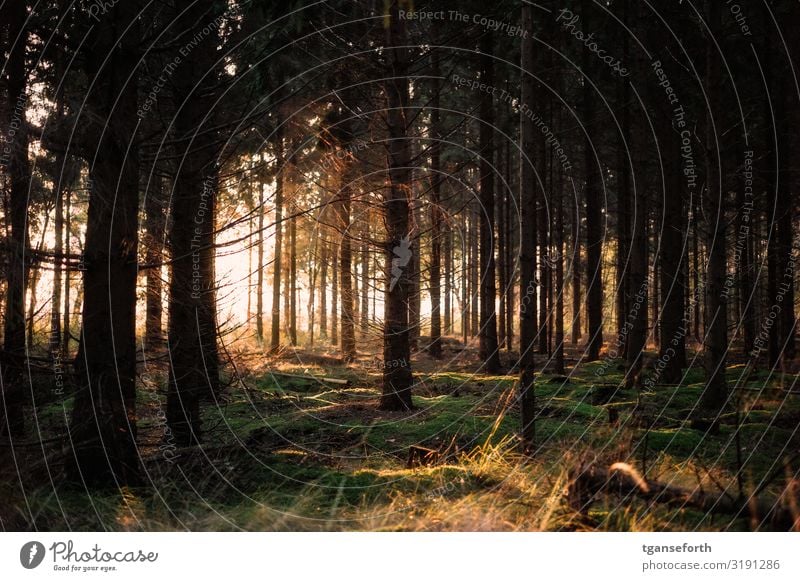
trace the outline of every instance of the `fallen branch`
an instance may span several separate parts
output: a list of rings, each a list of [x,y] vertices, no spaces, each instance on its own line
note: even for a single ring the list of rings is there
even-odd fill
[[[725,492],[718,494],[708,493],[699,488],[689,489],[647,480],[628,464],[619,462],[606,469],[594,464],[585,465],[572,472],[567,492],[567,500],[570,507],[581,514],[586,515],[600,493],[615,493],[625,497],[634,496],[655,504],[663,504],[680,508],[691,508],[707,514],[729,515],[736,517],[750,514],[751,520],[759,528],[768,523],[772,530],[800,530],[800,516],[781,504],[780,499],[772,503],[759,500],[753,496],[746,498],[737,498]]]
[[[349,381],[345,379],[332,378],[323,376],[308,375],[284,373],[282,372],[270,372],[271,375],[296,379],[300,379],[308,381],[318,381],[343,386],[349,385]]]

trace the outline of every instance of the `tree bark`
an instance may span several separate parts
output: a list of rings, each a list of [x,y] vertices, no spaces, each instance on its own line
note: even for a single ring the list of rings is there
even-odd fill
[[[281,304],[282,249],[283,231],[283,191],[284,187],[283,170],[284,161],[283,156],[283,138],[281,130],[277,130],[274,137],[274,145],[276,153],[276,162],[277,171],[275,177],[275,235],[273,265],[272,298],[271,313],[271,351],[274,353],[280,350]],[[262,205],[261,214],[266,210]],[[262,224],[263,218],[259,218]]]
[[[492,92],[483,92],[480,107],[480,136],[481,154],[479,166],[480,176],[480,196],[481,206],[479,215],[480,223],[480,264],[481,268],[480,293],[479,357],[484,363],[484,372],[492,374],[497,373],[501,370],[497,333],[495,252],[494,227],[495,189],[494,162],[494,106]],[[481,41],[481,60],[482,81],[491,87],[494,82],[493,35],[485,32]]]
[[[160,345],[163,339],[162,318],[163,311],[162,284],[162,268],[165,221],[164,208],[164,178],[158,177],[151,177],[156,185],[146,193],[145,206],[145,222],[146,237],[145,260],[148,266],[146,274],[145,341],[148,348]]]
[[[520,108],[521,157],[520,162],[520,298],[519,332],[520,336],[519,379],[519,390],[521,406],[521,434],[525,450],[531,452],[535,441],[536,400],[535,395],[535,365],[534,354],[537,329],[536,296],[537,282],[536,278],[537,256],[536,248],[537,232],[537,192],[535,170],[531,156],[535,154],[535,130],[532,118],[535,87],[533,75],[535,71],[535,46],[532,38],[534,33],[532,5],[522,4],[522,29],[528,32],[521,40],[521,64],[522,74]]]
[[[442,234],[441,181],[440,114],[440,83],[437,79],[434,85],[431,103],[430,132],[432,141],[430,146],[431,164],[431,196],[430,211],[431,233],[430,294],[431,307],[430,340],[428,351],[431,356],[438,359],[442,356],[441,339],[441,240]],[[440,73],[439,52],[434,49],[433,56],[433,76],[438,77]]]
[[[707,265],[704,320],[706,324],[704,348],[704,366],[706,377],[706,386],[701,397],[700,412],[716,426],[719,415],[727,402],[726,355],[728,347],[727,332],[727,305],[723,294],[725,282],[726,262],[724,197],[722,155],[717,145],[720,117],[722,110],[719,94],[720,90],[720,68],[715,57],[716,45],[710,37],[706,43],[706,69],[705,88],[709,101],[706,125],[706,151],[707,159],[705,224],[706,244],[708,255]],[[706,18],[711,31],[719,31],[720,6],[712,0],[705,0]]]
[[[75,398],[70,429],[73,456],[68,467],[69,479],[84,486],[135,485],[140,482],[136,435],[135,383],[136,379],[136,300],[139,178],[138,153],[133,145],[137,124],[137,88],[131,85],[139,60],[138,2],[114,4],[107,15],[117,26],[93,27],[86,45],[87,76],[94,82],[86,101],[93,133],[98,138],[91,149],[103,153],[103,161],[92,160],[89,170],[91,179],[84,251],[82,332],[76,361],[79,385]]]
[[[586,218],[587,240],[587,260],[586,264],[588,336],[586,361],[594,361],[598,359],[603,341],[603,298],[601,256],[602,246],[602,201],[600,189],[601,182],[599,162],[595,157],[590,131],[596,131],[595,126],[596,109],[594,95],[594,88],[586,81],[583,88],[583,114],[587,131],[584,153],[586,177]],[[591,21],[588,8],[591,3],[587,0],[581,0],[581,11],[584,27],[591,31]],[[583,71],[592,70],[589,51],[583,49]]]
[[[24,395],[23,372],[26,347],[25,302],[28,273],[27,257],[29,253],[27,225],[28,203],[28,192],[31,177],[28,156],[28,135],[25,117],[28,99],[27,90],[27,75],[25,62],[29,33],[26,23],[28,19],[26,1],[16,0],[5,9],[8,18],[10,47],[6,65],[8,104],[7,128],[10,151],[7,155],[3,152],[2,162],[10,179],[8,218],[11,226],[8,242],[5,298],[4,341],[0,370],[2,377],[2,391],[0,395],[0,438],[7,438],[11,441],[23,435],[26,430],[23,409]]]
[[[411,253],[418,250],[410,247],[409,234],[409,201],[412,191],[409,144],[406,138],[408,126],[406,114],[409,98],[408,75],[408,59],[405,21],[399,18],[399,0],[390,0],[387,33],[387,56],[389,67],[385,88],[388,100],[387,116],[389,139],[388,147],[390,184],[384,204],[387,233],[386,248],[386,275],[383,382],[380,408],[388,410],[407,410],[412,408],[411,388],[413,381],[410,357],[408,304],[410,283],[407,267]]]

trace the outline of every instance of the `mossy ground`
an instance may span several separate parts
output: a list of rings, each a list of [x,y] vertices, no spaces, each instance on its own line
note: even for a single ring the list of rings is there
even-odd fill
[[[722,518],[610,496],[596,503],[588,517],[573,514],[562,500],[569,469],[589,457],[601,462],[627,461],[650,478],[685,486],[750,493],[800,448],[800,399],[779,387],[786,379],[756,373],[736,393],[716,435],[691,428],[689,419],[703,387],[701,370],[690,369],[681,386],[656,386],[647,392],[619,389],[624,375],[619,361],[607,360],[568,368],[565,376],[538,375],[536,390],[540,415],[536,423],[537,451],[531,458],[518,454],[518,427],[514,374],[491,376],[471,371],[477,367],[467,354],[441,363],[420,354],[416,362],[415,409],[409,412],[385,412],[378,409],[380,374],[368,355],[352,365],[330,364],[303,351],[268,360],[255,356],[218,403],[205,408],[203,447],[166,452],[163,415],[159,413],[159,374],[149,374],[140,391],[139,439],[148,486],[119,492],[91,493],[57,484],[66,441],[58,442],[72,400],[52,401],[37,406],[36,423],[47,444],[44,461],[41,449],[26,448],[27,460],[40,481],[20,494],[8,493],[13,507],[1,513],[4,527],[49,530],[634,530],[747,530],[747,516]],[[449,452],[439,464],[407,468],[408,449],[412,444]],[[786,481],[782,475],[762,494],[775,494]],[[598,388],[614,392],[610,402],[598,403]],[[349,381],[345,386],[313,379],[321,375]],[[617,422],[609,423],[609,407],[619,412]],[[735,377],[739,370],[733,365],[728,376]]]

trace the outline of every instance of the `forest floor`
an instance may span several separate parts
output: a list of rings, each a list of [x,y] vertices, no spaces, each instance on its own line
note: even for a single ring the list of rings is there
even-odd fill
[[[92,493],[49,484],[58,481],[58,450],[49,451],[45,469],[40,450],[32,446],[27,473],[47,474],[46,485],[28,486],[13,515],[0,511],[3,527],[54,530],[512,530],[748,530],[748,513],[721,516],[612,494],[602,495],[585,514],[578,514],[564,501],[571,470],[590,461],[604,467],[619,461],[630,463],[649,480],[735,496],[759,489],[761,498],[776,498],[787,481],[787,460],[800,449],[800,394],[789,393],[781,386],[788,380],[759,370],[737,392],[739,414],[733,408],[721,418],[720,432],[711,435],[690,426],[690,417],[702,389],[702,369],[689,369],[681,387],[657,385],[649,391],[616,390],[624,375],[619,361],[608,359],[568,367],[564,376],[542,373],[537,376],[536,452],[530,457],[519,454],[515,375],[482,375],[474,350],[451,340],[441,361],[422,353],[414,354],[414,411],[386,412],[378,410],[381,370],[374,354],[362,353],[356,362],[345,365],[323,351],[287,350],[272,359],[252,350],[235,354],[237,373],[218,402],[206,405],[203,447],[172,449],[155,386],[163,383],[163,373],[146,373],[139,399],[139,439],[148,486],[119,493]],[[71,400],[41,405],[36,418],[43,438],[58,440]],[[439,452],[409,467],[409,450],[416,446]],[[611,403],[599,403],[598,391],[611,385],[615,392]],[[743,366],[731,365],[728,378],[738,377]],[[610,407],[618,420],[609,422]]]

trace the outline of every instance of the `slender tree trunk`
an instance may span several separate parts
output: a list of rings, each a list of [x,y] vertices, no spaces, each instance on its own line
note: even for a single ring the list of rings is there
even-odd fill
[[[256,184],[258,190],[257,205],[257,218],[256,265],[256,335],[259,346],[263,344],[264,340],[264,243],[265,213],[264,185],[260,176],[263,174],[263,166],[265,162],[263,154],[259,155],[259,165],[262,169]],[[279,223],[276,228],[281,228]]]
[[[479,215],[480,255],[481,278],[480,285],[480,310],[479,357],[484,363],[486,373],[497,373],[501,370],[497,333],[495,252],[494,229],[495,192],[494,159],[494,106],[492,93],[486,91],[482,96],[480,107],[481,124],[480,129],[481,156],[480,161],[480,195],[481,207]],[[482,80],[490,87],[494,82],[493,35],[487,32],[481,39],[481,62]]]
[[[440,101],[441,83],[437,80],[434,85],[431,106],[430,131],[432,142],[430,147],[431,163],[431,200],[430,207],[431,235],[430,290],[431,312],[429,355],[437,359],[442,356],[441,335],[441,248],[442,226],[441,190],[441,150],[439,141],[441,137],[440,118]],[[438,50],[433,51],[433,76],[438,77],[440,73],[440,58]]]
[[[555,240],[555,250],[553,254],[555,281],[555,301],[554,374],[565,374],[564,349],[565,336],[564,331],[564,291],[565,293],[563,251],[564,247],[563,200],[564,195],[563,188],[563,173],[559,171],[558,187],[556,191],[554,236]]]
[[[446,219],[444,222],[443,233],[444,287],[444,334],[449,335],[453,333],[453,323],[452,296],[454,291],[453,278],[453,238],[450,220]],[[444,216],[444,210],[442,207],[440,216]]]
[[[520,318],[519,331],[520,335],[519,382],[521,409],[521,433],[526,451],[532,451],[535,440],[536,399],[535,394],[535,363],[534,356],[537,327],[536,301],[537,235],[537,191],[535,169],[530,158],[534,154],[536,145],[534,123],[531,117],[534,102],[535,46],[533,39],[533,7],[528,4],[522,4],[522,29],[528,33],[523,36],[521,43],[521,65],[522,73],[520,107],[521,111],[520,122],[521,149],[520,170]]]
[[[422,230],[420,205],[420,201],[414,193],[415,180],[412,169],[412,185],[411,216],[412,221],[411,228],[411,246],[417,250],[411,253],[408,267],[411,284],[409,300],[409,339],[412,352],[417,351],[419,347],[419,340],[421,328],[421,257],[419,253],[421,238],[420,234]]]
[[[365,225],[364,239],[362,240],[361,251],[361,294],[360,335],[363,341],[368,337],[369,322],[369,244],[368,242],[370,234],[369,222],[367,221]]]
[[[351,193],[350,189],[352,162],[347,162],[347,169],[343,172],[342,183],[340,190],[341,201],[336,205],[338,216],[338,226],[341,236],[339,263],[340,273],[339,277],[341,309],[341,348],[344,361],[352,361],[356,356],[355,341],[354,308],[354,295],[352,287],[352,260],[351,239],[352,233],[350,228],[351,214]]]
[[[663,126],[664,143],[670,144],[664,166],[672,168],[669,175],[673,177],[666,182],[671,191],[665,191],[662,214],[665,218],[660,245],[660,277],[661,311],[659,319],[660,343],[660,359],[665,365],[661,373],[661,381],[668,384],[676,384],[681,380],[682,370],[686,364],[685,337],[686,333],[683,326],[685,296],[682,260],[683,256],[684,216],[683,174],[680,165],[682,161],[680,141],[669,121],[665,119]]]
[[[289,329],[290,343],[293,347],[297,345],[297,217],[290,217],[289,226],[290,250],[289,273],[289,306],[290,310],[289,323]]]
[[[146,237],[145,260],[148,266],[146,274],[145,343],[150,348],[159,345],[163,339],[162,319],[163,309],[162,286],[162,270],[165,221],[164,210],[164,178],[154,177],[155,187],[146,194],[145,205],[145,221]]]
[[[62,323],[63,334],[62,343],[63,358],[67,358],[69,354],[71,332],[71,328],[70,324],[71,320],[70,298],[71,292],[71,267],[67,266],[64,270],[63,274],[64,278],[64,307]],[[66,256],[70,256],[71,252],[71,190],[66,190],[64,197],[64,237],[63,250]]]
[[[581,203],[579,197],[575,196],[571,196],[574,202],[572,221],[572,242],[573,244],[571,262],[572,274],[572,316],[571,343],[576,346],[582,336],[581,304],[582,306],[581,277],[582,268],[581,259]]]
[[[715,42],[710,37],[706,43],[706,65],[705,88],[709,103],[706,127],[707,177],[705,217],[706,245],[708,252],[705,301],[705,316],[706,328],[704,348],[704,365],[706,376],[706,387],[702,394],[700,404],[702,413],[716,426],[727,399],[726,367],[727,339],[727,313],[726,302],[723,292],[725,283],[726,263],[724,197],[725,189],[722,184],[724,173],[721,166],[722,154],[717,144],[719,135],[723,132],[719,117],[722,111],[720,96],[721,68],[714,57],[716,48]],[[712,34],[719,29],[721,5],[711,0],[705,0],[707,21]]]
[[[792,179],[793,171],[792,158],[793,154],[792,139],[798,119],[797,94],[793,91],[794,84],[785,73],[779,76],[776,103],[776,118],[787,122],[777,124],[778,155],[776,199],[778,292],[780,298],[775,297],[781,304],[779,316],[781,363],[785,363],[794,359],[796,354],[796,330],[797,322],[795,314],[795,262],[793,258],[793,214]],[[790,11],[786,24],[787,30],[794,30],[790,25],[799,23],[796,11]],[[791,40],[795,47],[799,41]]]
[[[275,176],[275,234],[273,268],[271,317],[271,351],[274,353],[280,350],[281,306],[282,245],[283,233],[283,191],[284,187],[283,170],[283,137],[281,132],[277,131],[275,135],[276,163],[278,170]],[[263,225],[263,217],[259,217],[259,222]],[[261,214],[266,210],[262,205]]]
[[[332,247],[331,265],[332,275],[331,326],[331,343],[335,346],[339,345],[339,278],[339,259],[340,245],[334,241],[331,241]]]
[[[28,17],[25,1],[15,0],[5,10],[8,19],[10,48],[5,68],[7,79],[8,109],[7,128],[10,151],[3,161],[10,180],[9,207],[6,219],[10,221],[11,230],[7,245],[6,285],[3,352],[0,361],[1,386],[0,397],[0,438],[8,438],[11,442],[25,433],[25,423],[23,411],[24,393],[23,373],[26,345],[25,305],[28,271],[26,260],[29,253],[27,228],[28,192],[31,177],[28,156],[28,134],[25,119],[28,98],[25,57],[29,34],[26,24]]]
[[[603,298],[601,261],[602,239],[602,199],[599,161],[595,159],[592,139],[587,135],[584,152],[585,156],[586,186],[587,262],[586,266],[587,286],[587,303],[588,337],[586,361],[598,360],[603,340]],[[595,124],[596,110],[593,86],[587,82],[583,88],[583,113],[590,136]],[[583,25],[587,30],[591,30],[591,21],[588,8],[590,4],[589,0],[581,0],[581,12],[583,19]],[[590,51],[583,49],[583,71],[592,70]]]
[[[411,283],[407,269],[410,255],[415,249],[410,248],[409,235],[409,199],[412,193],[409,144],[406,138],[409,124],[406,114],[409,98],[408,75],[408,59],[405,21],[399,18],[399,0],[390,0],[387,30],[387,55],[389,69],[385,86],[388,104],[387,116],[389,139],[388,149],[390,185],[384,205],[387,231],[386,250],[386,277],[383,384],[380,408],[390,410],[407,410],[412,408],[411,388],[413,381],[410,357],[408,300]]]
[[[632,289],[628,261],[630,254],[630,217],[629,213],[631,201],[630,186],[630,165],[629,161],[630,147],[630,110],[631,106],[630,83],[621,78],[618,82],[618,107],[621,107],[622,129],[617,147],[618,180],[616,218],[617,229],[616,276],[616,298],[618,350],[623,358],[627,347],[627,319],[631,310]],[[623,60],[630,63],[629,35],[622,35]],[[623,25],[628,25],[629,0],[622,0],[621,4]]]
[[[470,237],[467,227],[467,220],[468,208],[465,208],[461,217],[461,250],[460,281],[461,299],[460,303],[461,311],[461,327],[462,341],[466,347],[469,334],[469,310],[470,305],[469,292],[469,273],[467,267],[469,259],[469,254],[471,250]]]
[[[475,209],[475,204],[471,205],[470,219],[471,223],[470,230],[470,260],[469,264],[470,270],[470,337],[473,338],[479,335],[480,331],[480,304],[479,299],[480,273],[479,269],[480,259],[479,243],[480,237],[480,224],[479,209]]]
[[[329,254],[328,240],[324,228],[320,231],[321,241],[320,274],[319,297],[319,310],[320,332],[320,338],[325,341],[328,337],[328,327],[327,322],[328,318],[327,305],[328,264]]]
[[[517,207],[514,198],[514,191],[511,178],[511,166],[512,162],[509,150],[509,168],[508,166],[509,178],[508,182],[510,188],[507,192],[505,203],[506,224],[508,228],[506,247],[506,255],[505,262],[507,271],[506,326],[506,349],[509,351],[513,350],[514,328],[514,320],[516,303],[515,298],[515,272],[514,265],[516,242],[516,220],[511,219],[512,213],[512,201],[514,201],[513,208]]]

